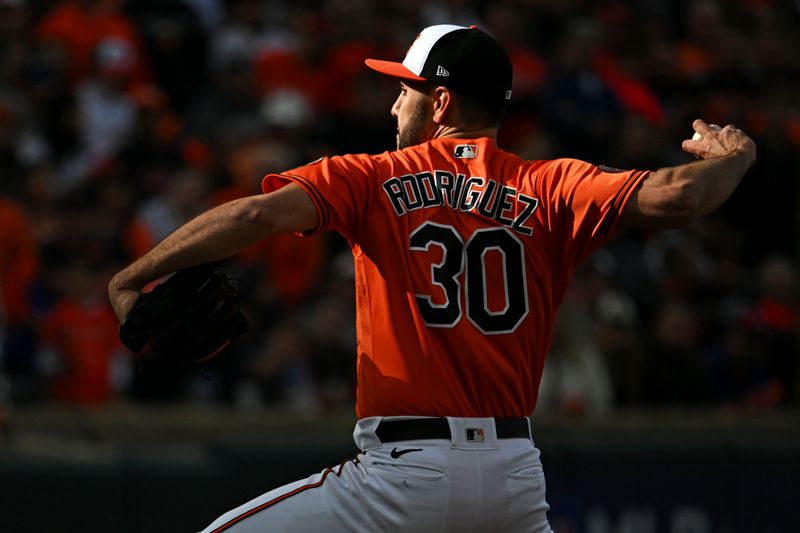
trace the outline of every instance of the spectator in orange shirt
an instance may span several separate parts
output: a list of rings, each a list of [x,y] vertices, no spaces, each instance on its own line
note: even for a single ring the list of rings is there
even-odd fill
[[[329,239],[327,234],[304,239],[294,235],[272,235],[243,249],[237,256],[238,263],[256,276],[267,278],[274,302],[280,311],[292,310],[305,303],[319,284],[328,257]],[[258,139],[241,145],[230,151],[226,161],[227,172],[231,179],[230,186],[217,190],[212,196],[212,204],[217,205],[258,191],[258,183],[251,178],[266,168],[284,168],[292,163],[295,154],[292,147],[277,139]]]
[[[80,405],[95,406],[104,404],[112,398],[114,390],[119,384],[120,369],[124,367],[124,362],[119,357],[123,353],[117,337],[117,325],[113,312],[104,297],[103,289],[105,281],[98,273],[85,265],[76,263],[60,271],[56,276],[64,297],[53,307],[44,320],[40,331],[43,342],[55,353],[54,374],[51,392],[55,399]]]
[[[129,88],[149,82],[151,77],[141,41],[132,22],[118,10],[118,2],[114,0],[65,0],[48,12],[33,31],[34,37],[40,41],[55,41],[60,43],[66,48],[69,62],[70,78],[73,84],[86,77],[92,68],[94,50],[103,39],[113,38],[128,44],[133,52]]]

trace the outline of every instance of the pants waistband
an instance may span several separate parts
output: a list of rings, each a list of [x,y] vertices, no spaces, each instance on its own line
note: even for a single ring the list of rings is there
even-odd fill
[[[382,419],[375,430],[375,434],[382,443],[413,440],[442,439],[453,440],[450,425],[446,418],[419,418],[417,419],[391,420]],[[530,423],[528,418],[495,418],[494,423],[496,439],[521,438],[531,440]],[[485,433],[485,428],[479,427],[470,427],[468,423],[463,429],[465,434],[459,437],[471,442],[482,442],[488,437]]]

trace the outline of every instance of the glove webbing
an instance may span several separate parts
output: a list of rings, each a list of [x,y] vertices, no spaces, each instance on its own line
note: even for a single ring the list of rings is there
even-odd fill
[[[223,273],[214,271],[215,264],[205,264],[181,270],[148,293],[140,295],[120,329],[120,338],[125,345],[140,355],[143,361],[181,365],[199,363],[212,357],[221,351],[233,340],[249,329],[247,322],[240,309],[237,289],[229,284],[227,276]]]
[[[235,339],[249,329],[248,323],[239,310],[238,291],[233,287],[222,285],[226,292],[211,314],[204,317],[203,321],[188,325],[178,334],[166,335],[172,341],[164,341],[154,348],[168,360],[174,360],[176,364],[193,363],[200,363],[216,355],[226,347]]]

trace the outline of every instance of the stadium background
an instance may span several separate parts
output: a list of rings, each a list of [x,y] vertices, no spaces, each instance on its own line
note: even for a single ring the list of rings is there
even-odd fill
[[[228,262],[225,269],[242,278],[253,329],[230,353],[199,372],[143,374],[119,345],[104,287],[112,274],[190,217],[227,199],[258,192],[261,176],[338,152],[380,152],[393,147],[395,126],[389,114],[397,84],[364,71],[363,57],[402,57],[410,39],[421,27],[442,22],[477,24],[505,44],[515,66],[514,98],[498,144],[529,158],[573,157],[621,168],[655,168],[688,160],[679,148],[694,118],[741,127],[756,139],[760,159],[730,200],[716,213],[680,230],[660,233],[629,229],[580,269],[562,310],[533,424],[548,474],[553,523],[561,532],[791,532],[800,479],[798,328],[798,183],[800,179],[800,5],[788,0],[614,1],[610,0],[422,1],[91,0],[71,1],[0,0],[0,531],[196,531],[220,512],[281,482],[301,477],[351,456],[354,345],[351,259],[343,241],[334,235],[271,238]]]

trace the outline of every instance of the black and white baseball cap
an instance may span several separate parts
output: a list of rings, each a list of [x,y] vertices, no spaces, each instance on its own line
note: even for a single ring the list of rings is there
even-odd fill
[[[425,28],[410,47],[402,63],[371,59],[365,60],[366,65],[375,71],[405,80],[429,82],[447,87],[458,93],[486,102],[501,105],[506,104],[511,97],[512,65],[506,52],[495,39],[475,26],[436,25]]]

